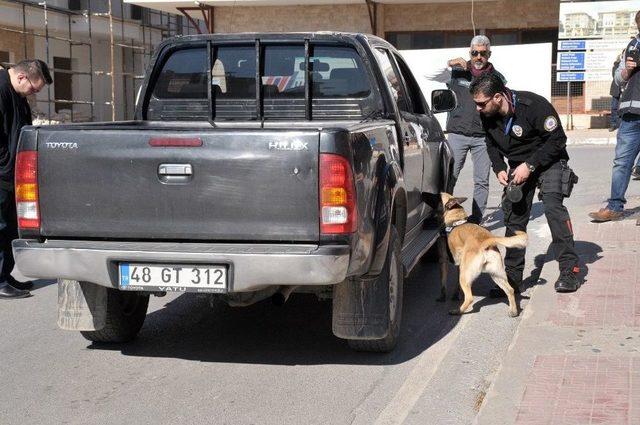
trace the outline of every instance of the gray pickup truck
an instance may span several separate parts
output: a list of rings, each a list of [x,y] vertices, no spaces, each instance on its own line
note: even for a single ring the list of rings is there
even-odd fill
[[[59,327],[78,331],[90,341],[123,342],[134,338],[143,325],[150,296],[171,292],[211,294],[237,307],[271,298],[277,303],[285,302],[291,292],[313,292],[320,298],[333,300],[333,333],[360,351],[391,351],[397,343],[401,318],[404,278],[439,238],[438,193],[451,187],[451,152],[434,114],[455,108],[455,96],[448,90],[433,91],[430,109],[404,59],[390,44],[375,36],[343,33],[280,33],[276,34],[228,34],[179,37],[163,42],[157,49],[140,91],[135,121],[26,127],[21,135],[17,160],[16,188],[20,238],[12,243],[18,268],[24,276],[59,280]]]

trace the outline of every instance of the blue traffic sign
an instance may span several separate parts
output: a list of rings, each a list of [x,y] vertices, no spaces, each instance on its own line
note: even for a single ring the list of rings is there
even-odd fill
[[[560,70],[585,70],[585,52],[558,52],[557,69]]]
[[[586,40],[559,40],[558,45],[558,50],[585,50],[586,48]]]
[[[578,82],[585,81],[585,73],[583,72],[559,72],[556,74],[556,78],[557,82]]]

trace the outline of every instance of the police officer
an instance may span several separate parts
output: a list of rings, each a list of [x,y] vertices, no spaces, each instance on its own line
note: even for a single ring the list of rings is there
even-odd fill
[[[506,88],[500,76],[486,74],[473,81],[470,88],[473,99],[480,114],[485,131],[488,153],[500,184],[510,189],[515,187],[521,190],[521,196],[505,196],[502,203],[507,236],[515,235],[515,231],[526,231],[536,187],[540,187],[540,196],[552,236],[552,247],[560,266],[560,275],[555,284],[556,292],[573,292],[580,287],[578,257],[575,251],[572,227],[569,214],[563,203],[563,197],[570,195],[571,186],[565,183],[577,180],[567,164],[566,137],[556,111],[546,99],[534,93],[523,91],[514,91]],[[506,249],[505,268],[511,286],[518,292],[523,278],[525,249]],[[500,296],[502,291],[493,288],[491,296]],[[519,195],[518,190],[513,193]]]

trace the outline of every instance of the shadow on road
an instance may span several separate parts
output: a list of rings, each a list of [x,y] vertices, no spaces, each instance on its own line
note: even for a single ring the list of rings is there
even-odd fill
[[[403,320],[400,344],[394,352],[386,354],[358,353],[351,350],[345,341],[333,336],[331,329],[331,301],[319,301],[313,294],[294,294],[284,306],[276,307],[268,300],[243,308],[232,308],[216,300],[211,306],[209,299],[203,296],[186,294],[172,300],[162,308],[149,314],[137,339],[129,344],[92,344],[87,348],[102,350],[118,350],[128,356],[176,358],[205,362],[295,365],[330,364],[381,365],[402,363],[419,355],[438,341],[455,327],[461,317],[448,315],[447,311],[459,301],[440,303],[434,301],[439,294],[439,274],[436,263],[420,263],[405,282]]]

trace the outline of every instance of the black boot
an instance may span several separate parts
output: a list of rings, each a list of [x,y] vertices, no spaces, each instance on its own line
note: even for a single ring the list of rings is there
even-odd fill
[[[9,284],[15,288],[22,290],[29,290],[33,288],[33,281],[29,281],[21,282],[17,280],[11,276],[9,276],[8,281]]]
[[[555,284],[555,288],[556,292],[564,293],[569,292],[573,292],[577,290],[581,286],[581,282],[576,273],[571,270],[562,270],[558,279]]]
[[[29,297],[31,295],[29,291],[14,288],[14,287],[7,283],[1,286],[0,287],[0,299],[4,299],[21,298]]]

